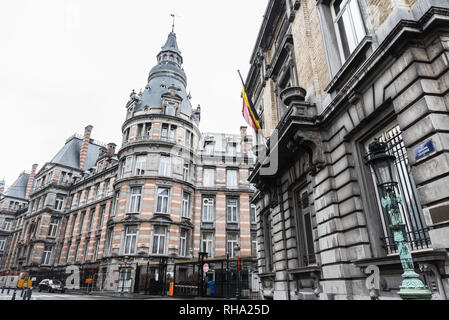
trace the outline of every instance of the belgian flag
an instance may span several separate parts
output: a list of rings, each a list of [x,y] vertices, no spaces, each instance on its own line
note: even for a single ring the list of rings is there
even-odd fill
[[[244,118],[246,121],[256,132],[262,129],[260,123],[260,118],[252,102],[250,97],[248,96],[246,92],[246,88],[242,77],[241,76],[240,72],[239,70],[239,74],[242,81],[243,87],[242,91],[243,105],[242,113]]]

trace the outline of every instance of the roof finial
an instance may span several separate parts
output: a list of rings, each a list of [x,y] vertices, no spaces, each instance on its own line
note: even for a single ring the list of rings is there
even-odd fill
[[[173,17],[172,31],[174,34],[175,20],[175,14],[171,14],[172,19]]]

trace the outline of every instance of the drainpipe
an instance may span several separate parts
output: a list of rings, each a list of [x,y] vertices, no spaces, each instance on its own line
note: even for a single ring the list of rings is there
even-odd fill
[[[291,300],[290,285],[289,271],[288,262],[287,243],[285,225],[285,218],[283,201],[282,192],[282,184],[280,180],[279,182],[278,197],[279,201],[282,223],[282,232],[283,236],[284,250],[286,258],[287,285],[288,285],[288,300]]]

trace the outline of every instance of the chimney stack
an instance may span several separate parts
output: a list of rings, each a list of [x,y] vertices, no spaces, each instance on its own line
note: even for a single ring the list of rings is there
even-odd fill
[[[80,152],[80,170],[84,170],[85,161],[86,161],[88,149],[90,141],[91,131],[92,133],[93,126],[90,125],[86,127]]]
[[[34,180],[36,172],[38,165],[39,164],[33,164],[31,172],[28,179],[26,191],[25,198],[29,198],[29,197]]]
[[[111,157],[113,157],[115,154],[116,146],[118,146],[114,143],[109,143],[107,146],[107,155]]]

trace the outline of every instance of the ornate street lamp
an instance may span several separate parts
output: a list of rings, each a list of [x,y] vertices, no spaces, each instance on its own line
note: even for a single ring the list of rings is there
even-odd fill
[[[403,281],[398,294],[403,300],[428,300],[432,298],[432,294],[419,278],[419,276],[415,271],[410,245],[407,241],[405,226],[403,222],[399,206],[402,204],[402,198],[396,194],[395,188],[397,185],[396,174],[394,162],[396,157],[387,153],[387,144],[376,139],[369,147],[368,163],[374,172],[377,184],[385,196],[381,199],[383,208],[388,212],[391,222],[390,227],[393,233],[395,242],[396,242],[401,262],[404,272],[402,276]]]

